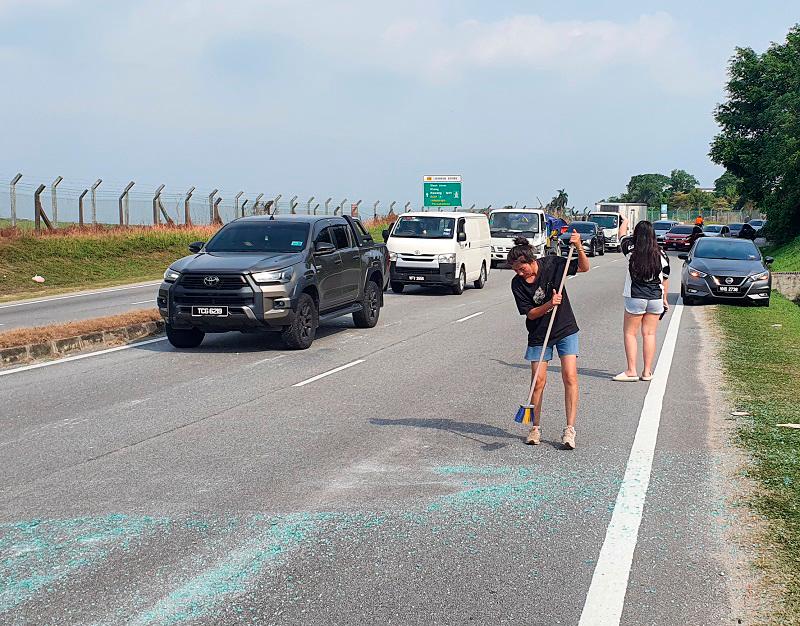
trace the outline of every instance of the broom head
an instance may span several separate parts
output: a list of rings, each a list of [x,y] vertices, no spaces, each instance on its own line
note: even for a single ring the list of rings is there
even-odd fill
[[[528,424],[532,423],[534,415],[534,406],[530,405],[521,405],[517,412],[515,416],[515,422],[523,424]]]

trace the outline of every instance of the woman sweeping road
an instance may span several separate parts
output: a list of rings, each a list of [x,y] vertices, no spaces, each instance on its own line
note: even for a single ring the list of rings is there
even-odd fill
[[[547,256],[536,259],[533,248],[523,236],[514,239],[515,246],[508,253],[508,262],[517,275],[512,279],[511,288],[520,314],[526,316],[526,325],[528,332],[528,347],[524,358],[531,362],[532,376],[537,379],[530,402],[534,407],[533,425],[526,439],[527,444],[538,445],[541,439],[540,424],[543,392],[547,381],[547,366],[553,355],[553,347],[557,349],[561,363],[562,377],[565,389],[566,425],[562,437],[562,444],[569,449],[575,449],[575,424],[578,402],[577,356],[579,351],[578,328],[566,291],[558,292],[567,260],[559,256]],[[573,232],[569,241],[577,249],[578,257],[569,264],[568,275],[589,271],[590,263],[583,249],[579,232]],[[547,346],[543,346],[551,312],[558,306]],[[537,377],[536,370],[544,349],[544,359]]]
[[[633,237],[621,242],[622,253],[628,258],[628,268],[623,294],[625,301],[624,326],[624,345],[628,369],[612,378],[620,382],[651,381],[653,374],[652,366],[656,349],[656,332],[659,321],[667,310],[668,277],[670,272],[669,259],[664,251],[659,247],[652,224],[646,220],[638,223],[634,230]],[[637,373],[638,337],[639,333],[642,337],[643,367],[641,378]]]

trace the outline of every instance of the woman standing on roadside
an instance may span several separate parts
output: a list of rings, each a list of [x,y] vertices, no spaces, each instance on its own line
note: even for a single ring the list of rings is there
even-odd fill
[[[648,381],[652,380],[653,374],[652,367],[656,349],[656,331],[658,323],[668,309],[668,279],[670,271],[669,260],[665,252],[659,247],[652,224],[648,221],[642,221],[637,224],[631,237],[621,243],[622,252],[628,260],[628,268],[623,294],[625,301],[624,326],[624,345],[627,361],[627,370],[613,377],[614,381],[631,382],[640,380],[637,371],[638,341],[637,337],[640,333],[642,337],[643,368],[641,380]]]

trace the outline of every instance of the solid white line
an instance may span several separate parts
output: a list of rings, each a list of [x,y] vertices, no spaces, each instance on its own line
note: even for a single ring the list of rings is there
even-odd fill
[[[293,387],[301,387],[341,371],[362,363],[366,361],[360,359],[318,375],[293,385]]]
[[[10,370],[0,371],[0,377],[64,363],[88,358],[137,347],[167,340],[166,336],[121,346],[93,352],[41,363],[24,366]]]
[[[119,291],[145,288],[154,286],[160,284],[160,281],[150,283],[146,284],[114,288],[60,296],[55,296],[43,299],[20,302],[10,304],[0,305],[0,309],[46,303],[52,301],[103,294]]]
[[[484,312],[482,311],[470,315],[460,319],[457,320],[453,323],[460,323],[476,317],[484,314]]]
[[[269,362],[281,359],[286,357],[288,355],[282,354],[276,356],[263,359],[256,362],[251,365],[251,366],[255,366],[263,364],[267,362]]]
[[[623,480],[619,490],[612,516],[598,560],[580,619],[579,626],[618,626],[622,615],[627,587],[652,468],[661,415],[663,400],[676,344],[683,308],[682,300],[675,306],[652,380],[649,385]]]
[[[149,299],[151,300],[148,300],[137,302],[130,303],[130,305],[136,305],[150,303],[155,304],[153,299]]]

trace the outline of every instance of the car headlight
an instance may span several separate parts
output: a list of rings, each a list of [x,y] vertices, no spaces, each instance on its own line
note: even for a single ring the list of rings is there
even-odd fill
[[[274,283],[287,283],[291,280],[293,271],[292,268],[286,268],[275,271],[270,271],[256,272],[252,274],[254,281],[259,284]]]
[[[165,282],[173,283],[173,282],[177,281],[180,276],[180,273],[170,268],[168,268],[164,273],[163,278]]]
[[[688,272],[691,277],[696,278],[704,278],[708,275],[707,274],[696,269],[690,267]]]
[[[393,252],[389,252],[389,260],[392,261],[397,261],[397,253]]]
[[[749,278],[754,281],[764,280],[768,280],[770,275],[770,271],[766,271],[761,273],[753,275]]]
[[[438,263],[455,263],[456,257],[455,253],[451,253],[445,254],[438,255]]]

